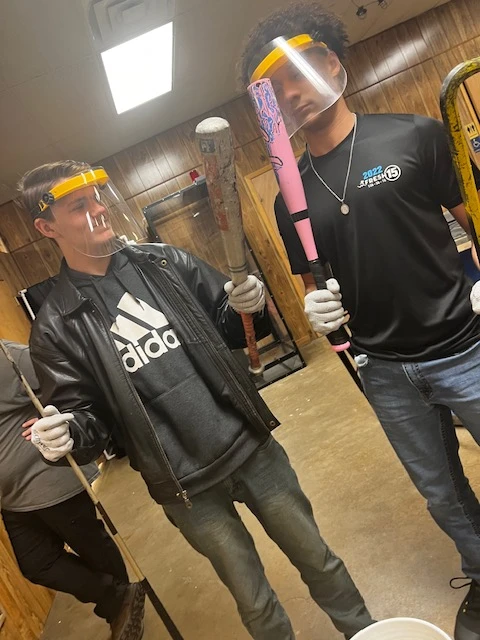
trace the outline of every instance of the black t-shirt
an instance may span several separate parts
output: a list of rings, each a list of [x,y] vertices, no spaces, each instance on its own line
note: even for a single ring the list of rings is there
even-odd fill
[[[327,190],[312,171],[307,154],[303,154],[299,164],[318,251],[322,260],[330,262],[334,275],[340,284],[344,307],[350,314],[349,326],[353,334],[353,344],[356,351],[391,360],[419,361],[448,356],[466,349],[480,337],[480,318],[472,312],[469,300],[471,284],[464,273],[462,263],[440,206],[451,208],[461,204],[462,200],[452,164],[444,128],[439,121],[421,116],[380,114],[359,116],[350,174],[345,201],[350,206],[350,214],[342,215],[339,203]],[[337,194],[342,194],[352,139],[352,132],[341,144],[324,156],[312,158],[316,171]],[[309,273],[308,263],[283,199],[279,194],[275,204],[277,220],[294,274]],[[475,168],[476,182],[480,187],[480,172]]]
[[[176,476],[192,496],[221,481],[236,470],[255,450],[264,439],[253,430],[234,407],[222,400],[221,394],[214,394],[200,375],[191,361],[182,336],[175,331],[171,324],[175,312],[166,301],[164,306],[159,307],[142,277],[124,254],[120,252],[114,255],[105,276],[92,276],[69,269],[69,275],[76,286],[98,306],[107,323],[126,370],[144,406]],[[162,299],[161,292],[157,291],[158,299]]]

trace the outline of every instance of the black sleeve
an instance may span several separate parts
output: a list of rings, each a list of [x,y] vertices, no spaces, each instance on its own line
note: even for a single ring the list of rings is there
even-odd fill
[[[228,297],[224,289],[224,284],[230,279],[199,258],[175,247],[165,245],[165,250],[171,254],[181,277],[193,295],[200,303],[211,319],[227,344],[232,349],[245,348],[246,342],[241,316],[228,305]],[[271,327],[266,305],[261,312],[254,314],[254,327],[257,340],[267,336],[271,333]]]
[[[103,404],[92,376],[84,369],[81,359],[73,354],[64,354],[44,340],[45,336],[36,336],[35,325],[30,342],[30,354],[42,391],[43,404],[53,404],[61,413],[72,412],[75,419],[69,423],[70,431],[74,442],[73,457],[80,466],[96,460],[105,448],[110,439],[112,429],[107,420],[102,420]],[[66,466],[68,462],[63,458],[54,464]]]
[[[416,124],[419,137],[420,155],[426,178],[430,186],[434,200],[448,209],[455,207],[462,203],[462,197],[451,158],[446,130],[442,122],[431,118],[416,116]],[[477,188],[480,189],[480,171],[472,162],[472,167]]]
[[[294,224],[281,194],[279,193],[276,198],[274,208],[276,218],[279,231],[286,249],[291,268],[292,274],[305,274],[310,272],[310,270],[304,250],[294,226]]]

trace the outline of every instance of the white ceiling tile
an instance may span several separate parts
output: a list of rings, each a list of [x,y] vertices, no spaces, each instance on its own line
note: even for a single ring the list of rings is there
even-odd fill
[[[2,182],[10,188],[11,192],[16,190],[16,184],[25,172],[35,167],[48,162],[52,162],[61,159],[64,157],[60,148],[56,145],[48,145],[44,147],[36,148],[32,147],[12,150],[8,155],[0,157],[0,174],[2,177]],[[3,192],[0,188],[0,197]]]
[[[5,74],[5,62],[3,58],[0,53],[0,92],[8,88],[8,87]]]
[[[10,87],[35,78],[61,66],[71,64],[92,52],[92,45],[86,17],[80,3],[70,0],[3,0],[1,9],[0,40],[0,54],[6,86]]]
[[[17,152],[19,148],[23,148],[27,149],[30,147],[36,148],[46,145],[48,140],[47,131],[48,123],[42,123],[35,113],[35,101],[24,100],[15,88],[4,91],[0,94],[0,139],[2,142],[2,148],[8,150],[8,154],[13,154]],[[3,179],[0,174],[0,181]]]
[[[35,10],[37,3],[28,3],[22,0],[8,0],[2,4],[0,28],[0,58],[2,62],[5,86],[9,87],[27,81],[48,71],[48,62],[40,43],[46,36],[37,31]]]
[[[111,117],[115,112],[108,99],[108,89],[96,55],[92,55],[82,59],[79,63],[69,66],[63,66],[43,76],[15,88],[16,94],[23,103],[34,105],[36,119],[41,123],[47,135],[49,142],[53,143],[75,134],[81,137],[91,124],[92,120]]]
[[[93,50],[92,39],[86,14],[79,0],[34,0],[39,12],[36,28],[42,33],[42,45],[44,49],[44,54],[52,70],[60,66],[67,66],[90,54]],[[20,0],[30,7],[33,0]]]
[[[65,158],[93,163],[98,160],[109,155],[112,145],[112,141],[111,137],[104,136],[101,131],[96,129],[89,131],[86,135],[81,137],[74,135],[58,142],[56,146],[61,150],[60,157]]]

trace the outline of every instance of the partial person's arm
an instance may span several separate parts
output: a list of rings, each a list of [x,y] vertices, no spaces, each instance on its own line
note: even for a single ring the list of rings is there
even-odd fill
[[[423,152],[423,156],[427,173],[431,178],[431,185],[433,197],[442,205],[449,210],[455,219],[470,236],[471,231],[457,178],[449,149],[447,135],[443,124],[435,120],[423,119],[421,123],[421,139],[423,143],[420,147]],[[480,283],[478,282],[473,285],[470,296],[473,313],[480,314]],[[480,189],[480,171],[472,162],[472,169],[477,189]],[[475,248],[472,242],[472,257],[476,266],[480,267]]]
[[[446,130],[442,122],[432,119],[419,117],[417,121],[421,160],[425,168],[426,175],[429,180],[433,199],[450,211],[452,215],[470,237],[471,232],[460,189],[451,157]],[[472,169],[477,188],[480,189],[480,169],[472,162]],[[472,256],[477,267],[479,267],[478,258],[472,244]]]
[[[469,236],[471,235],[471,231],[466,211],[463,202],[455,207],[454,207],[449,210],[452,215]],[[474,244],[472,241],[471,252],[472,258],[477,269],[480,269],[480,264],[476,249]],[[478,191],[479,201],[480,199],[480,191]]]
[[[33,364],[42,390],[42,398],[62,414],[66,414],[63,420],[52,410],[52,415],[35,424],[33,429],[38,431],[39,422],[46,430],[61,428],[62,423],[68,422],[68,433],[72,440],[72,455],[78,464],[84,465],[97,459],[108,443],[111,433],[111,427],[105,418],[103,405],[93,378],[73,353],[71,358],[55,350],[53,345],[40,345],[34,329],[30,345]],[[64,426],[62,435],[57,431],[50,431],[49,436],[54,440],[59,437],[63,441],[55,444],[65,447],[65,456],[68,451],[68,438],[63,437],[66,432]],[[68,464],[63,457],[59,464]],[[43,436],[39,435],[41,441]]]

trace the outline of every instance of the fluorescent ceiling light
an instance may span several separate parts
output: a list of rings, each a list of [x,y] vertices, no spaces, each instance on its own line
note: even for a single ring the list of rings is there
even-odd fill
[[[102,58],[117,112],[119,114],[124,112],[172,90],[173,52],[173,23],[171,22],[101,53]]]

